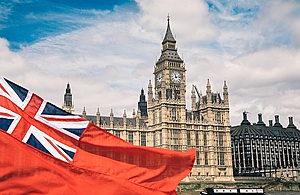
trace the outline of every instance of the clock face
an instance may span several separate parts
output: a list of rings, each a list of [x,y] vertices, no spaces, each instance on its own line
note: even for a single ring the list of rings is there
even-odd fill
[[[171,81],[175,83],[179,83],[181,80],[181,75],[178,71],[175,71],[171,72],[171,76],[170,74],[171,78]]]
[[[157,84],[161,84],[162,80],[162,73],[160,73],[162,72],[158,73],[156,78]]]

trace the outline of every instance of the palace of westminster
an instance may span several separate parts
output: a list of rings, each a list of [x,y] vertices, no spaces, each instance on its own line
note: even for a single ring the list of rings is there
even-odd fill
[[[258,114],[258,122],[251,124],[247,119],[247,113],[243,112],[243,120],[239,126],[231,127],[230,123],[228,87],[225,80],[223,86],[223,94],[212,92],[209,80],[207,82],[205,95],[198,91],[196,86],[192,85],[191,98],[191,112],[186,109],[186,65],[177,52],[176,41],[171,31],[170,24],[168,17],[166,33],[162,42],[161,56],[156,63],[154,70],[154,82],[149,81],[147,95],[147,102],[144,90],[141,91],[137,112],[133,111],[132,118],[128,117],[125,111],[122,117],[115,117],[112,110],[109,116],[101,116],[99,108],[95,115],[86,115],[85,107],[81,116],[113,134],[135,145],[148,146],[184,151],[195,148],[196,152],[196,159],[189,177],[199,180],[220,181],[233,181],[235,175],[244,175],[248,174],[275,177],[293,177],[293,170],[300,167],[300,131],[294,126],[292,117],[289,118],[289,125],[285,128],[280,124],[278,115],[276,115],[274,126],[271,120],[267,126],[262,120],[262,115]],[[68,82],[64,99],[63,109],[72,113],[74,109],[70,85]]]

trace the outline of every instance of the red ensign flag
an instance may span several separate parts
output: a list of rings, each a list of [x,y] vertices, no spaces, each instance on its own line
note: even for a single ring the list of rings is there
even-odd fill
[[[178,184],[192,169],[195,158],[195,151],[181,152],[157,148],[137,146],[131,144],[113,135],[78,116],[70,114],[57,107],[24,88],[4,78],[0,78],[0,193],[5,194],[113,194],[129,194],[143,194],[176,194],[176,188]]]

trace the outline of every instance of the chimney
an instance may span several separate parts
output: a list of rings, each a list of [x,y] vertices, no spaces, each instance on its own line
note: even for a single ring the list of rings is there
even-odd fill
[[[287,128],[296,128],[296,127],[293,123],[293,117],[288,117],[289,121],[289,124]]]
[[[258,120],[257,125],[265,125],[265,124],[262,119],[262,115],[260,112],[258,115]]]
[[[271,120],[269,120],[269,126],[272,127],[273,125],[273,121]]]
[[[282,126],[279,121],[279,115],[275,115],[275,122],[274,127],[282,127]]]
[[[242,125],[250,125],[252,124],[248,121],[247,117],[247,113],[245,110],[243,113],[243,120],[241,124]]]

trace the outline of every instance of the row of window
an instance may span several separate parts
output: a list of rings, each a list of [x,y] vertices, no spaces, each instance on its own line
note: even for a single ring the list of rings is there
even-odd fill
[[[244,140],[244,142],[239,142],[235,139],[232,143],[232,157],[234,161],[233,166],[241,171],[240,173],[258,170],[262,170],[266,167],[270,167],[270,169],[284,168],[289,167],[296,167],[300,166],[299,143],[297,142],[274,142],[266,140]]]
[[[278,146],[282,145],[286,146],[287,145],[294,145],[298,146],[299,144],[299,142],[295,141],[280,141],[268,140],[252,139],[251,140],[252,144],[256,144],[267,145],[271,144],[272,145],[278,145]],[[250,139],[248,138],[244,139],[234,140],[232,142],[236,144],[237,145],[238,143],[242,143],[242,141],[245,145],[250,144]]]
[[[224,161],[225,153],[223,152],[217,152],[217,161],[219,166],[221,166],[225,165],[225,159]],[[210,164],[209,163],[209,157],[208,152],[204,152],[204,155],[202,157],[204,160],[204,164],[202,165],[212,165],[214,165],[210,163]],[[196,151],[196,163],[197,165],[201,165],[201,154],[199,151]]]
[[[166,99],[169,99],[180,100],[180,90],[178,90],[166,89]],[[162,93],[160,90],[158,93],[158,98],[159,100],[162,99]]]
[[[175,129],[170,131],[170,139],[171,146],[174,145],[180,145],[181,139],[181,131]],[[217,132],[216,142],[218,147],[223,147],[225,142],[224,139],[224,133],[222,132]],[[140,132],[140,143],[138,143],[142,146],[147,146],[147,133],[145,132]],[[129,132],[131,131],[127,132],[127,141],[133,144],[134,142],[134,136],[133,132]],[[192,142],[191,136],[191,132],[189,131],[187,131],[187,145],[190,146],[192,145],[191,140]],[[203,145],[206,146],[208,145],[207,132],[203,132]],[[153,133],[153,146],[158,146],[157,143],[157,134],[155,133]],[[195,145],[198,146],[200,142],[198,133],[195,133]],[[162,132],[159,132],[159,145],[162,145]],[[115,131],[115,135],[119,137],[120,137],[120,131]]]
[[[161,123],[162,121],[162,111],[160,110],[159,109],[158,113],[156,112],[154,111],[152,115],[153,119],[152,124],[154,125],[158,123]],[[172,108],[170,112],[171,119],[172,121],[176,121],[178,117],[177,118],[177,113],[175,108]],[[157,113],[158,114],[158,118],[157,118]],[[158,119],[158,121],[156,120]]]

